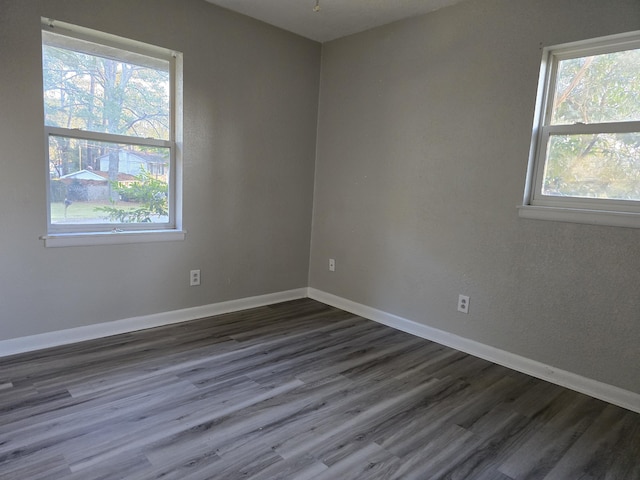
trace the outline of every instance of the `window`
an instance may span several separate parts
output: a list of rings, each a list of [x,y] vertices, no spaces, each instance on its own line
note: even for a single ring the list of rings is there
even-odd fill
[[[536,115],[524,204],[520,211],[522,217],[634,227],[640,227],[640,32],[637,32],[564,45],[544,49]]]
[[[44,239],[53,246],[92,243],[123,243],[177,238],[170,233],[180,233],[176,181],[178,175],[177,124],[179,53],[52,20],[43,20],[42,41],[44,126],[48,168],[47,183],[48,234]]]

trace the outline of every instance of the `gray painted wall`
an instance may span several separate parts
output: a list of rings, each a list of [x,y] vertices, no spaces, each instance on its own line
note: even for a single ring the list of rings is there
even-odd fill
[[[640,2],[634,0],[472,0],[450,8],[325,44],[323,50],[310,276],[309,286],[563,369],[640,393],[640,230],[519,219],[516,207],[522,200],[542,46],[640,29]],[[471,295],[469,316],[456,312],[457,293]],[[336,273],[328,272],[327,258],[337,259]]]
[[[303,287],[307,286],[312,203],[320,57],[319,44],[210,5],[203,0],[0,0],[0,265],[0,340]],[[184,227],[189,231],[184,242],[69,248],[44,248],[39,236],[46,233],[45,192],[46,168],[43,131],[40,29],[41,15],[184,52]],[[202,286],[188,287],[189,269],[201,268]]]

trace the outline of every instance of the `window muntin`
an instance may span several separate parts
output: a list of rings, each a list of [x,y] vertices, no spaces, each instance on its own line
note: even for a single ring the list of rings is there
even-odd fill
[[[48,234],[71,233],[127,232],[174,229],[176,225],[175,198],[176,144],[175,140],[176,54],[167,50],[61,23],[48,20],[43,23],[43,97],[46,143],[48,158]]]
[[[555,47],[546,48],[543,57],[538,103],[538,118],[532,141],[531,173],[525,195],[525,205],[606,212],[623,212],[640,213],[640,32]]]

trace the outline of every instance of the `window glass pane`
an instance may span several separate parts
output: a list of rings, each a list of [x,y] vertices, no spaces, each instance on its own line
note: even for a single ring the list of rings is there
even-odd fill
[[[554,95],[551,124],[597,123],[619,121],[640,121],[640,49],[618,52],[559,61]]]
[[[542,194],[553,196],[562,196],[624,200],[640,200],[640,133],[556,135],[550,137],[544,171]]]
[[[169,61],[157,59],[145,66],[126,60],[127,52],[123,52],[120,59],[85,52],[95,50],[109,52],[118,50],[75,40],[71,44],[86,45],[86,48],[75,50],[54,45],[52,41],[43,44],[43,70],[45,125],[50,126],[149,138],[170,140],[170,94]],[[42,38],[51,39],[59,36],[48,34]]]
[[[51,224],[100,224],[165,223],[169,222],[168,213],[170,148],[159,147],[135,146],[49,135],[50,206]]]

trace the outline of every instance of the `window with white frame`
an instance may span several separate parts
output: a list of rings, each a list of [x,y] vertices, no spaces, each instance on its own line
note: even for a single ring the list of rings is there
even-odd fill
[[[524,217],[634,227],[640,227],[640,32],[619,35],[552,47],[544,48],[530,161],[524,203],[519,214]]]
[[[162,48],[43,18],[42,37],[44,122],[48,169],[47,181],[48,193],[48,240],[57,236],[85,236],[110,233],[152,233],[176,231],[177,225],[176,179],[177,175],[177,85],[178,53]]]

